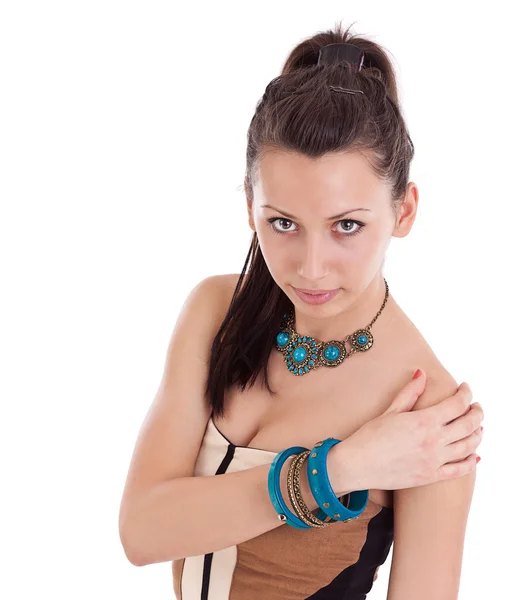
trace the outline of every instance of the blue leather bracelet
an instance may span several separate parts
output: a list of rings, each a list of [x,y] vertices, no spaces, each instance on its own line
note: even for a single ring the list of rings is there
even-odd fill
[[[327,438],[326,440],[316,443],[308,457],[307,461],[308,465],[308,478],[310,487],[313,495],[317,503],[326,514],[333,519],[346,522],[352,519],[356,519],[365,510],[368,500],[368,490],[355,491],[350,493],[349,507],[345,507],[338,499],[333,490],[330,483],[327,470],[327,457],[329,449],[341,441],[335,438]]]
[[[271,501],[280,519],[293,527],[301,529],[308,529],[312,527],[305,523],[289,509],[284,501],[280,487],[280,475],[284,462],[291,456],[305,451],[309,448],[298,446],[294,446],[286,449],[277,454],[271,464],[268,476],[268,488]],[[320,509],[316,516],[321,520],[326,519],[326,513]]]

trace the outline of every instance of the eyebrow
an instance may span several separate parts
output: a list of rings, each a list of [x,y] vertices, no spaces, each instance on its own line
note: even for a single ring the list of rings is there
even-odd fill
[[[356,209],[351,209],[337,215],[333,216],[327,218],[328,222],[330,220],[338,219],[346,215],[356,211],[366,211],[371,212],[371,210],[366,208],[354,208]],[[274,210],[291,219],[296,220],[296,217],[286,212],[279,209],[268,204],[261,205],[262,208],[269,208]]]

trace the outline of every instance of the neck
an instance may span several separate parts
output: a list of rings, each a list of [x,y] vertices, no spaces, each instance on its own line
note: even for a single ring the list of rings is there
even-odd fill
[[[372,281],[364,291],[356,295],[344,288],[336,297],[326,305],[310,307],[299,300],[300,310],[295,305],[295,328],[299,335],[311,336],[318,341],[323,342],[334,340],[342,341],[356,330],[365,328],[377,314],[383,303],[386,293],[386,287],[382,273],[379,273]],[[372,333],[377,332],[378,328],[389,322],[394,313],[393,301],[390,290],[389,295],[382,311],[371,328]]]

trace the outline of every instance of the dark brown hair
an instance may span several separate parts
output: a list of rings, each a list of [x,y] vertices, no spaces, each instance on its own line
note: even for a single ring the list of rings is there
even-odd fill
[[[355,151],[363,153],[375,174],[391,186],[391,209],[397,210],[405,195],[414,148],[398,103],[397,87],[393,67],[384,49],[376,43],[343,30],[340,23],[334,29],[320,32],[297,45],[288,56],[280,74],[267,85],[262,98],[258,103],[247,134],[246,169],[244,184],[248,204],[252,203],[254,182],[262,155],[272,149],[295,152],[315,158],[330,152]],[[293,305],[271,276],[254,232],[251,245],[226,315],[212,344],[206,391],[214,413],[219,417],[223,416],[225,392],[230,385],[239,384],[242,390],[253,385],[259,373],[263,373],[263,382],[270,394],[275,395],[268,382],[267,364],[283,314]],[[361,71],[346,62],[330,65],[317,65],[319,49],[327,44],[345,42],[359,46],[366,53]],[[359,90],[365,93],[349,94],[330,91],[329,84]]]

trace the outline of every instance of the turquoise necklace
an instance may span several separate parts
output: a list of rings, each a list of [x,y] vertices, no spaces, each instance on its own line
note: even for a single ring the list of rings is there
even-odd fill
[[[335,367],[339,365],[347,358],[356,352],[363,352],[369,350],[373,344],[373,337],[370,330],[373,324],[383,310],[389,295],[389,290],[387,282],[384,277],[386,292],[381,308],[371,322],[363,329],[359,329],[347,336],[343,342],[335,340],[320,342],[308,336],[302,336],[296,331],[294,321],[294,307],[284,314],[281,324],[281,329],[276,338],[275,343],[277,350],[283,354],[286,365],[289,371],[296,375],[303,375],[313,369],[320,366]],[[346,342],[350,342],[351,350],[346,350]]]

